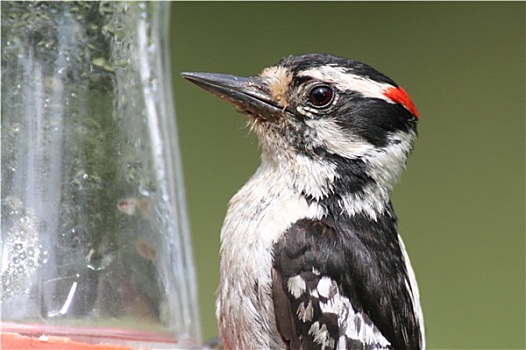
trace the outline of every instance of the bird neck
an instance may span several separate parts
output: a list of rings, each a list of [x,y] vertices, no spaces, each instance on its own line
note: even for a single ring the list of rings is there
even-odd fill
[[[331,207],[340,214],[346,213],[350,215],[359,214],[365,214],[375,220],[379,214],[384,212],[389,202],[389,196],[405,167],[407,158],[411,150],[413,141],[416,136],[415,132],[407,131],[390,134],[382,145],[378,145],[365,148],[357,146],[357,151],[351,151],[350,147],[343,155],[332,152],[322,144],[313,145],[291,140],[291,135],[297,135],[291,131],[286,137],[280,133],[263,130],[259,135],[262,152],[262,168],[268,170],[274,174],[275,181],[286,182],[286,186],[305,197],[309,202],[319,202],[327,207]]]
[[[261,170],[271,174],[275,181],[283,184],[283,186],[302,196],[310,203],[318,203],[329,211],[327,214],[353,216],[359,214],[363,214],[375,221],[389,206],[389,197],[393,187],[403,167],[384,169],[372,156],[367,159],[346,159],[333,155],[313,156],[299,153],[289,154],[282,153],[269,155],[265,151],[262,158]]]

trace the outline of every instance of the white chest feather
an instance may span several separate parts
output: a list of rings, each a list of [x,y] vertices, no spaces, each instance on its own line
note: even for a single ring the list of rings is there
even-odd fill
[[[302,218],[321,218],[325,212],[317,205],[308,203],[295,189],[291,189],[283,177],[287,175],[273,169],[262,166],[247,184],[232,198],[221,233],[221,268],[220,285],[217,297],[217,310],[221,336],[230,343],[223,346],[239,349],[245,344],[251,344],[256,348],[276,348],[282,345],[276,330],[275,320],[268,315],[273,315],[273,306],[271,294],[272,247],[284,232],[296,221]],[[223,325],[236,324],[236,329],[221,327]]]

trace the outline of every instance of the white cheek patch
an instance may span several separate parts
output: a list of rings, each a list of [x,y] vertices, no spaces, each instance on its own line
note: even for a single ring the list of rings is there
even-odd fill
[[[406,160],[411,149],[413,141],[416,137],[415,131],[407,132],[400,131],[390,135],[388,139],[389,141],[387,146],[374,151],[367,155],[363,159],[369,166],[368,173],[380,186],[389,190],[389,192],[400,176],[405,167]]]
[[[375,147],[364,139],[355,135],[350,135],[349,132],[344,130],[331,120],[329,119],[309,119],[304,121],[310,128],[316,132],[316,136],[313,141],[318,141],[318,146],[322,146],[330,153],[338,155],[349,159],[353,159],[361,157],[371,152]]]

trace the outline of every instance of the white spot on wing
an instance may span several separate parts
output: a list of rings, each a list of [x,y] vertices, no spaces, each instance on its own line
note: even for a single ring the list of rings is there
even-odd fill
[[[287,284],[289,291],[296,299],[300,297],[305,291],[306,289],[306,284],[304,279],[299,275],[298,275],[288,279]]]
[[[304,304],[302,302],[298,308],[297,313],[298,317],[302,322],[311,321],[313,317],[314,310],[312,305],[312,301],[309,301],[306,308]]]
[[[313,336],[313,341],[321,346],[322,349],[325,349],[326,347],[333,348],[335,344],[335,340],[330,335],[325,324],[323,324],[320,328],[320,324],[317,320],[310,328],[308,334]]]
[[[329,298],[334,291],[336,287],[334,283],[330,278],[325,276],[318,282],[317,289],[320,296],[325,298]]]
[[[356,313],[351,322],[348,323],[346,335],[351,339],[358,339],[363,343],[369,345],[373,345],[380,346],[384,348],[388,347],[390,344],[384,337],[377,328],[374,326],[366,315],[362,313]]]
[[[320,304],[320,308],[323,313],[331,313],[338,316],[338,325],[340,329],[340,335],[345,335],[347,338],[359,341],[367,347],[371,346],[381,348],[386,348],[391,344],[381,333],[378,329],[371,321],[367,315],[361,312],[356,312],[348,298],[340,294],[337,288],[335,281],[331,280],[327,277],[323,277],[330,281],[331,288],[335,292],[327,302]],[[338,344],[345,344],[346,342],[340,338]]]
[[[336,349],[341,350],[347,350],[347,338],[343,335],[339,337],[338,342],[336,348]]]

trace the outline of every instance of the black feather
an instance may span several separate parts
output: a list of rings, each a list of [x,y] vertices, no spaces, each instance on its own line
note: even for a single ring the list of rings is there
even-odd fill
[[[377,221],[372,221],[365,216],[355,215],[352,220],[333,219],[329,218],[320,220],[302,219],[293,224],[290,228],[274,246],[274,261],[273,266],[276,277],[273,287],[274,295],[282,294],[279,298],[274,298],[277,322],[280,333],[291,344],[301,343],[306,349],[308,344],[314,344],[308,329],[317,321],[325,323],[331,336],[337,342],[341,334],[335,314],[323,314],[320,309],[320,298],[314,298],[307,292],[296,299],[288,289],[287,282],[290,278],[299,275],[306,282],[307,290],[314,290],[322,277],[327,276],[338,283],[340,293],[349,298],[354,309],[365,314],[391,344],[394,349],[419,349],[419,326],[413,310],[411,298],[405,284],[407,273],[398,239],[394,214],[391,208]],[[296,314],[301,304],[307,305],[310,301],[314,309],[314,318],[308,322],[301,322]],[[368,345],[355,338],[352,343],[360,348]],[[293,316],[283,317],[284,310]],[[283,300],[283,295],[288,295],[288,300]],[[318,275],[313,273],[313,269],[319,271]]]

